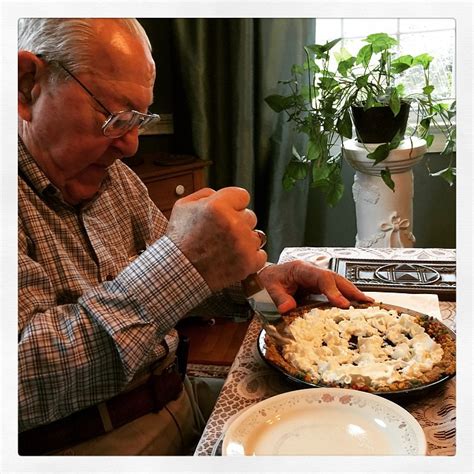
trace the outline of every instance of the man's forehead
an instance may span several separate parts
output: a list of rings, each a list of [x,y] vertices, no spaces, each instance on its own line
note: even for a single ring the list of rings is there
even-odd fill
[[[96,39],[90,45],[91,53],[95,65],[99,66],[97,73],[100,73],[120,76],[123,80],[132,79],[138,74],[142,77],[142,81],[147,82],[154,80],[154,64],[152,56],[147,44],[144,39],[131,32],[120,23],[108,21],[104,24],[100,22],[96,23]]]
[[[132,42],[129,34],[124,34],[123,30],[113,30],[111,33],[110,44],[117,52],[119,54],[126,55],[130,55],[130,56],[134,54],[133,45],[134,41]]]

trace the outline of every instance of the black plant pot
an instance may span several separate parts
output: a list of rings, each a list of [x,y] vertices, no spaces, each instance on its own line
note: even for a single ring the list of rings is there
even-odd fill
[[[353,120],[358,140],[364,143],[389,143],[399,131],[403,135],[406,129],[410,107],[410,104],[402,101],[399,113],[395,117],[389,106],[377,107],[373,107],[366,110],[362,107],[356,106],[351,106]]]

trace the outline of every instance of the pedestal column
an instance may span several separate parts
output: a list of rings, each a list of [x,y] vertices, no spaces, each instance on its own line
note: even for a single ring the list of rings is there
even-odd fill
[[[380,163],[374,166],[374,161],[367,158],[367,154],[373,151],[379,145],[375,144],[362,144],[355,140],[344,141],[344,157],[356,171],[352,188],[356,211],[357,231],[355,247],[413,247],[416,240],[413,231],[413,202],[414,188],[412,168],[421,160],[426,150],[426,141],[418,138],[407,138],[400,143],[399,147],[391,151],[388,157]],[[395,191],[390,190],[379,175],[382,169],[389,169],[395,185]]]

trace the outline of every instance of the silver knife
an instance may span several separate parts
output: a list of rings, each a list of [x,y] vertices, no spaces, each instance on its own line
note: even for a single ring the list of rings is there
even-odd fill
[[[248,302],[268,334],[281,344],[287,344],[293,340],[292,336],[282,329],[280,323],[284,322],[273,300],[257,274],[255,273],[250,275],[242,281],[242,288]]]

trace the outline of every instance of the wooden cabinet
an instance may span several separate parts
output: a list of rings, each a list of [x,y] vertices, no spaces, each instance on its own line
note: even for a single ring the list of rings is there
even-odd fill
[[[131,167],[136,174],[140,177],[147,187],[151,198],[168,219],[174,203],[179,199],[196,191],[205,186],[204,170],[211,162],[189,157],[176,156],[176,164],[174,164],[173,155],[158,155],[147,154],[143,156],[143,163]],[[156,162],[167,164],[155,164]],[[157,156],[161,159],[157,160]]]
[[[246,333],[251,320],[238,322],[226,317],[217,317],[210,320],[192,317],[180,321],[176,326],[180,334],[189,338],[189,346],[188,361],[190,364],[205,365],[214,365],[231,366],[246,334]]]

